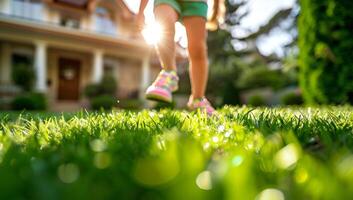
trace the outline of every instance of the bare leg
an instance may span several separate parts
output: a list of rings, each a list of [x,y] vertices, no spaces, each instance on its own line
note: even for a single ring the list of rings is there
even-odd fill
[[[161,24],[163,33],[161,40],[156,46],[160,61],[163,69],[168,70],[176,70],[175,47],[174,37],[175,33],[175,24],[178,19],[178,13],[170,6],[166,4],[161,4],[156,7],[154,11],[157,22]]]
[[[206,20],[201,17],[185,17],[183,20],[186,29],[188,40],[188,46],[190,66],[190,75],[192,90],[192,95],[193,99],[205,97],[205,92],[208,79],[208,68],[207,47],[206,40],[207,36],[206,25]]]

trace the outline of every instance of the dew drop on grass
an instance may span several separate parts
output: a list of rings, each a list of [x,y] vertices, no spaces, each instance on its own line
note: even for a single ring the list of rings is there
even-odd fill
[[[196,184],[200,189],[205,190],[211,190],[212,188],[211,172],[209,171],[205,171],[201,172],[197,177],[196,180]]]
[[[212,141],[215,143],[218,143],[219,142],[219,138],[217,136],[213,136],[215,137],[212,137]]]
[[[203,149],[206,150],[210,147],[210,143],[206,142],[208,143],[206,143],[203,145]]]
[[[225,130],[225,126],[224,125],[220,125],[217,130],[219,133],[223,132]]]
[[[58,167],[58,176],[61,181],[65,183],[71,183],[75,182],[78,178],[80,173],[77,165],[72,163],[67,163],[69,164],[63,164]]]
[[[232,130],[228,130],[225,134],[226,139],[227,138],[231,136],[233,131]]]
[[[256,200],[285,200],[285,198],[283,192],[277,189],[271,188],[263,190],[257,197]]]

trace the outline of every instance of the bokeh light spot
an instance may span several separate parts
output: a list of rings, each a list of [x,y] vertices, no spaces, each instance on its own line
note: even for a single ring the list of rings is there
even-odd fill
[[[79,169],[77,165],[72,163],[67,163],[69,164],[63,164],[58,167],[58,176],[61,181],[65,183],[72,183],[76,181],[79,177]]]
[[[206,143],[203,145],[203,149],[206,150],[210,147],[210,143],[206,142],[208,143]]]
[[[350,179],[351,181],[353,178],[353,155],[351,155],[344,158],[338,163],[337,168],[338,174],[342,177],[348,180]]]
[[[212,188],[211,172],[209,171],[204,171],[202,172],[198,175],[196,179],[196,183],[199,188],[203,190],[211,190]]]
[[[99,169],[104,169],[110,166],[111,162],[111,156],[107,153],[97,153],[94,158],[94,165]]]
[[[264,190],[257,196],[256,200],[285,200],[285,198],[283,192],[277,189],[269,188]]]
[[[91,149],[96,152],[101,152],[105,150],[106,150],[106,146],[105,142],[99,139],[94,139],[96,140],[92,140],[90,143]]]
[[[232,130],[228,130],[225,134],[226,139],[227,138],[231,136],[233,131]]]
[[[287,169],[293,167],[297,162],[299,158],[299,154],[300,154],[298,147],[294,144],[289,144],[276,153],[275,158],[275,162],[278,167],[282,169]]]
[[[220,125],[217,130],[219,133],[223,132],[225,130],[225,126],[224,125]]]
[[[306,182],[309,176],[307,171],[304,169],[298,169],[295,174],[295,179],[297,183],[302,183]]]
[[[243,162],[243,157],[239,155],[238,155],[234,157],[233,157],[232,161],[232,165],[235,166],[240,166]]]
[[[213,136],[215,137],[212,137],[212,141],[215,143],[218,143],[219,142],[219,138],[217,136]]]

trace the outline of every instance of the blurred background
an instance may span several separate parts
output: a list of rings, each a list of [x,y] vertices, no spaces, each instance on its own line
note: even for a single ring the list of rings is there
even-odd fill
[[[184,108],[190,92],[185,30],[180,22],[176,24],[176,35],[178,72],[181,78],[180,88],[172,105],[155,104],[145,101],[143,93],[159,72],[160,66],[152,45],[148,45],[136,29],[135,20],[140,1],[88,0],[0,0],[0,110],[24,110],[76,111],[82,108],[93,109],[110,109],[114,107],[128,109],[172,107]],[[347,10],[352,3],[340,0],[311,2],[292,0],[226,0],[227,10],[225,22],[217,31],[210,31],[208,37],[210,72],[207,95],[216,106],[231,105],[273,106],[311,104],[344,104],[353,102],[353,62],[351,56],[353,45],[351,40],[353,15]],[[145,12],[147,24],[153,23],[153,1],[150,2]]]

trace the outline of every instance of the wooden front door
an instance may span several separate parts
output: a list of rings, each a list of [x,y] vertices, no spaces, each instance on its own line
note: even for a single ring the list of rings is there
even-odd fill
[[[79,93],[80,73],[81,63],[79,60],[63,58],[59,58],[59,77],[58,96],[58,100],[79,100]]]

